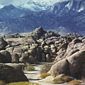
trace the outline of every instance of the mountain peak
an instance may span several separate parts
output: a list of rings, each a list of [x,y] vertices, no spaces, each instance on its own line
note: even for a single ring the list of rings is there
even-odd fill
[[[10,5],[5,6],[1,9],[5,9],[8,10],[16,8],[14,5],[10,4]]]
[[[84,28],[85,30],[85,4],[84,0],[55,0],[58,1],[54,4],[51,4],[51,6],[49,5],[48,7],[47,3],[45,4],[41,4],[41,5],[37,2],[33,3],[34,0],[31,0],[33,1],[29,3],[25,3],[20,6],[12,5],[11,4],[4,7],[5,8],[0,9],[0,19],[2,20],[0,24],[0,28],[3,29],[3,27],[11,30],[11,32],[22,32],[31,31],[33,27],[34,28],[41,26],[44,28],[48,29],[52,28],[52,30],[56,30],[56,27],[58,31],[59,29],[59,32],[62,32],[63,30],[67,32],[67,31],[76,32],[83,33],[81,32],[85,33]],[[43,30],[40,28],[38,28],[37,33],[39,30],[39,32]],[[44,9],[43,6],[47,9],[46,10],[42,10]],[[32,8],[36,9],[32,11]],[[27,8],[27,9],[25,8],[26,6]],[[36,0],[38,1],[40,0]],[[61,2],[58,2],[59,1]],[[38,8],[40,9],[37,9]]]

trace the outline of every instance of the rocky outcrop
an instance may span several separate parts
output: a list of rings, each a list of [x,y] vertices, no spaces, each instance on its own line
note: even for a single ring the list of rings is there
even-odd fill
[[[6,41],[2,38],[0,38],[0,63],[11,63],[12,61],[12,65],[7,66],[6,65],[1,65],[0,68],[0,77],[2,80],[6,80],[6,82],[24,81],[27,80],[26,78],[21,71],[27,63],[34,64],[42,62],[52,62],[52,67],[50,66],[48,73],[50,73],[54,80],[62,79],[62,76],[67,78],[67,77],[71,78],[71,77],[75,79],[81,79],[85,81],[85,37],[75,34],[68,34],[64,36],[62,36],[59,34],[52,31],[46,31],[41,27],[37,28],[32,32],[28,33],[27,32],[24,36],[21,34],[14,34],[14,36],[7,37],[3,37],[7,40]],[[15,63],[19,64],[20,65],[13,65]],[[21,65],[18,63],[22,63],[25,65]],[[59,82],[64,82],[62,81],[61,81]],[[48,79],[50,78],[49,76]],[[67,82],[68,78],[66,81]],[[59,75],[61,76],[58,76]]]
[[[45,38],[55,37],[59,37],[60,35],[59,34],[52,31],[48,31],[45,35]]]
[[[63,52],[64,51],[60,50],[64,48],[62,46],[61,49],[56,53],[58,54],[55,60],[55,62],[53,66],[51,67],[50,71],[49,71],[51,75],[57,76],[58,74],[62,74],[62,73],[73,77],[79,79],[85,79],[85,74],[84,70],[85,72],[84,66],[85,68],[85,51],[84,42],[83,44],[82,40],[78,39],[73,39],[72,42],[71,42],[66,46],[68,47],[63,50],[65,50],[63,54]],[[62,54],[61,55],[61,56],[58,55]]]
[[[16,38],[12,39],[11,38],[7,39],[8,44],[9,44],[7,48],[5,49],[8,51],[9,51],[12,57],[12,62],[18,63],[19,62],[29,63],[42,62],[42,61],[44,62],[49,61],[47,62],[51,62],[55,60],[55,62],[53,63],[55,63],[60,60],[65,59],[63,58],[68,57],[78,51],[79,51],[80,47],[81,49],[83,49],[85,48],[83,47],[81,48],[82,43],[83,42],[84,42],[84,38],[83,41],[81,40],[83,38],[79,39],[77,38],[80,36],[71,35],[71,34],[64,36],[60,36],[59,34],[52,31],[46,31],[42,29],[44,28],[40,27],[38,28],[37,28],[32,32],[28,34],[24,35],[24,37],[19,37],[17,36]],[[10,41],[11,43],[11,44],[9,43]]]
[[[56,44],[56,43],[54,42],[59,41],[63,42],[61,39],[60,35],[57,33],[50,31],[46,32],[48,31],[44,31],[42,27],[38,27],[40,28],[36,28],[32,33],[27,34],[23,37],[19,38],[21,37],[16,38],[18,37],[15,38],[15,37],[11,39],[12,38],[7,38],[8,46],[6,49],[9,53],[10,52],[12,58],[12,62],[15,63],[21,62],[28,63],[43,62],[41,61],[45,62],[47,61],[49,62],[53,61],[57,55],[58,48],[60,45],[62,45],[58,43],[56,46]],[[57,45],[59,45],[58,47]]]
[[[85,75],[84,77],[85,73],[84,75],[85,71],[84,73],[85,69],[84,71],[85,59],[85,51],[79,51],[70,56],[57,62],[51,67],[50,71],[49,71],[51,75],[56,76],[59,74],[64,74],[69,75],[75,78],[80,79],[82,78],[82,75],[84,79]],[[83,76],[82,74],[83,72]]]
[[[46,31],[42,29],[44,28],[40,27],[38,29],[37,27],[34,31],[23,37],[22,36],[22,40],[20,36],[17,36],[15,41],[15,38],[14,40],[10,40],[8,39],[7,41],[9,45],[10,46],[6,47],[6,41],[1,38],[1,42],[5,42],[5,44],[3,43],[1,43],[1,47],[2,45],[3,47],[1,50],[6,48],[6,52],[2,54],[0,52],[0,55],[7,56],[9,56],[7,52],[9,52],[11,54],[11,58],[10,59],[13,59],[11,60],[9,62],[18,63],[20,62],[25,63],[30,63],[34,64],[32,63],[46,62],[50,62],[54,61],[52,66],[49,72],[51,73],[51,75],[55,76],[61,74],[63,74],[71,76],[75,78],[82,79],[84,79],[85,75],[84,73],[85,69],[84,70],[85,65],[84,60],[85,52],[84,54],[85,48],[85,38],[76,34],[69,34],[65,36],[62,36],[57,33],[56,33],[52,31]],[[4,58],[7,60],[3,61],[8,63],[9,58],[10,57],[3,57]],[[2,59],[2,58],[1,56],[0,59]],[[10,41],[11,43],[11,44],[9,43]],[[0,60],[1,61],[3,60]]]
[[[32,36],[34,40],[37,40],[43,37],[46,32],[47,31],[44,31],[42,27],[38,27],[40,28],[36,28],[32,33]]]

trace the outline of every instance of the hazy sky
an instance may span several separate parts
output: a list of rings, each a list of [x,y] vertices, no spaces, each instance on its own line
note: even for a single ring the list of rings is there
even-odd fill
[[[65,1],[69,1],[67,0],[0,0],[0,9],[1,7],[2,9],[3,5],[7,5],[12,4],[16,6],[20,6],[26,8],[32,8],[30,9],[34,8],[32,9],[36,8],[43,9],[43,10],[47,7],[52,5],[57,2]],[[35,6],[39,6],[39,4],[41,8]]]
[[[36,2],[40,4],[43,3],[44,4],[48,4],[46,3],[51,4],[52,4],[56,2],[65,1],[67,0],[0,0],[0,4],[5,4],[3,5],[12,4],[18,4],[16,5],[27,3],[28,2],[29,3]]]

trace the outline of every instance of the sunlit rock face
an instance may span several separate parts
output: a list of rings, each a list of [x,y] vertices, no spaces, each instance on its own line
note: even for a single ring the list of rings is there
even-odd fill
[[[85,29],[84,31],[85,25],[85,1],[83,0],[41,0],[43,1],[37,0],[24,0],[26,1],[21,0],[20,2],[17,0],[0,0],[0,32],[4,33],[8,33],[23,32],[32,31],[34,27],[35,28],[41,26],[47,29],[48,31],[48,29],[57,30],[59,32],[64,32],[62,33],[71,32],[77,32],[83,34],[85,33]]]

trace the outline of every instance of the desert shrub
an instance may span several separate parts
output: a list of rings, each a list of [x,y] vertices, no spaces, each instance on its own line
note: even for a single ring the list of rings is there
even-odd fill
[[[43,79],[47,77],[47,76],[51,76],[50,75],[49,73],[40,73],[39,76],[42,80]]]
[[[7,84],[8,85],[40,85],[38,83],[34,83],[28,82],[16,82]]]
[[[41,68],[40,72],[43,73],[47,73],[50,69],[52,65],[53,64],[43,64],[45,65],[41,66]]]
[[[68,85],[81,85],[81,81],[79,80],[73,80],[69,82]]]
[[[30,71],[35,71],[35,67],[32,65],[31,64],[27,64],[25,67],[25,70]]]
[[[0,80],[0,85],[6,85],[6,83],[4,81]]]

